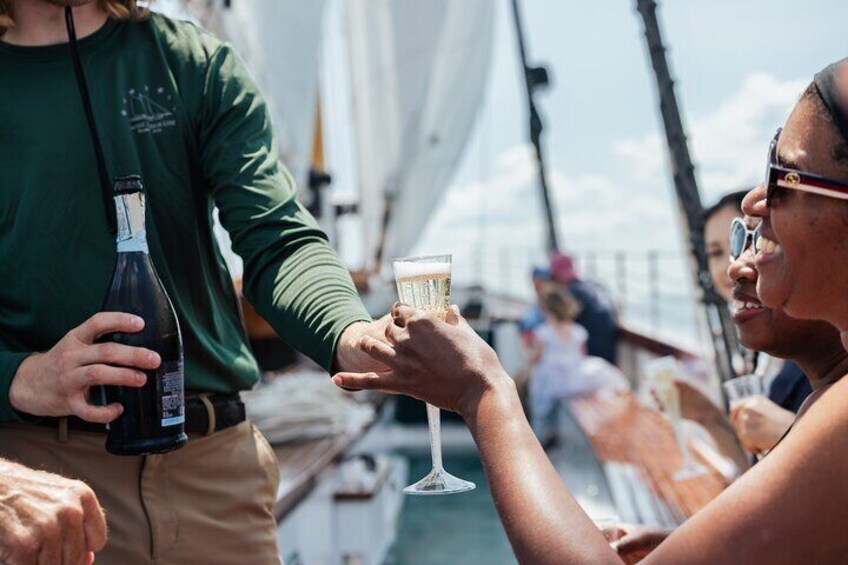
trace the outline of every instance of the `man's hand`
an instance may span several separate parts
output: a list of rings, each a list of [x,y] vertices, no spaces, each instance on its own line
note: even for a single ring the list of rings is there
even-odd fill
[[[94,553],[102,549],[106,542],[106,525],[104,514],[94,493],[85,483],[45,472],[37,471],[6,461],[0,461],[0,563],[7,565],[88,565],[94,561]]]
[[[746,450],[753,454],[758,454],[773,448],[795,420],[795,414],[790,411],[784,409],[764,396],[757,395],[745,399],[731,406],[731,421],[739,438]]]
[[[604,528],[602,532],[612,547],[623,561],[628,564],[636,563],[642,560],[670,535],[671,531],[659,528],[653,528],[628,524],[616,524],[615,526]]]
[[[146,381],[146,376],[141,370],[157,369],[161,361],[159,355],[151,350],[114,343],[94,343],[103,335],[116,332],[136,333],[144,327],[143,319],[129,314],[106,312],[96,314],[64,336],[55,346],[45,353],[32,355],[21,364],[12,381],[9,392],[9,400],[14,410],[36,416],[63,416],[74,415],[91,423],[109,423],[122,414],[123,408],[118,402],[102,407],[89,404],[89,388],[98,385],[141,387]]]
[[[362,341],[365,336],[378,340],[386,341],[386,330],[392,323],[392,315],[388,314],[379,319],[371,322],[359,322],[352,324],[346,328],[339,339],[335,357],[334,367],[336,371],[357,372],[380,372],[388,370],[387,366],[377,361],[362,348]]]

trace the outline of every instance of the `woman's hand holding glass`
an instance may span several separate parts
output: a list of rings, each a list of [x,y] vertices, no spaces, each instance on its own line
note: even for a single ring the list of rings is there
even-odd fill
[[[386,343],[367,335],[362,337],[359,347],[375,360],[389,367],[390,371],[363,373],[340,372],[332,378],[336,385],[348,388],[376,390],[394,394],[405,394],[466,417],[474,413],[481,397],[513,382],[503,369],[493,349],[477,335],[460,314],[456,306],[452,306],[444,322],[434,313],[417,310],[401,304],[395,304],[391,312],[393,323],[386,328]]]

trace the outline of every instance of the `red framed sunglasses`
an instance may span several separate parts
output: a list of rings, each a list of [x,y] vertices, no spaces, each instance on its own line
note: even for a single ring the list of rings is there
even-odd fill
[[[780,166],[777,161],[777,144],[782,128],[778,128],[769,148],[766,176],[766,184],[767,188],[766,199],[767,206],[771,207],[773,197],[778,188],[782,188],[809,192],[836,199],[848,200],[848,183],[842,182],[818,175]]]

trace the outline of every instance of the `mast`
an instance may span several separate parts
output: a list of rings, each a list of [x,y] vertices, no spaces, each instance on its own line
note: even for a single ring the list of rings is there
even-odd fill
[[[716,364],[722,381],[735,377],[732,360],[738,351],[735,329],[724,301],[715,289],[709,272],[704,241],[703,209],[677,101],[656,14],[656,2],[652,0],[636,0],[636,7],[644,22],[646,39],[657,84],[661,112],[672,169],[675,190],[692,261],[692,274],[694,281],[702,291],[702,299],[716,357]]]
[[[547,248],[550,253],[559,249],[559,242],[554,212],[549,190],[541,142],[541,136],[543,129],[543,123],[535,103],[534,96],[537,89],[549,86],[549,78],[547,70],[544,66],[530,67],[528,65],[518,0],[512,0],[512,5],[517,39],[527,94],[527,100],[529,111],[529,132],[531,143],[533,144],[538,165],[539,184],[542,195],[547,231]]]

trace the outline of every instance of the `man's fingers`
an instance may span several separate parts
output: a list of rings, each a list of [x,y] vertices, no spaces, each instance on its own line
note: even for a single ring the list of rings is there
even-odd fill
[[[86,490],[81,497],[81,501],[84,512],[83,528],[85,536],[85,545],[87,549],[92,552],[100,551],[105,546],[107,538],[107,526],[104,514],[94,492],[86,486]]]
[[[144,385],[147,379],[146,374],[138,370],[120,367],[114,367],[107,365],[97,364],[99,365],[89,365],[76,369],[72,374],[73,382],[78,390],[87,387],[102,385],[107,385],[133,387],[140,387]]]
[[[132,367],[140,369],[156,369],[161,363],[161,357],[152,350],[140,347],[134,347],[116,343],[102,343],[79,349],[73,360],[81,365],[103,364],[126,367]]]
[[[59,535],[57,536],[42,540],[42,542],[36,563],[39,565],[54,565],[58,563],[62,563],[62,554],[61,533],[58,531]]]
[[[405,336],[407,331],[405,327],[405,321],[403,326],[399,326],[395,324],[387,324],[385,332],[385,336],[388,342],[392,345],[396,345],[403,340]]]
[[[82,324],[73,330],[76,338],[83,343],[92,344],[100,337],[108,333],[120,332],[125,333],[135,333],[144,328],[144,320],[137,316],[129,314],[116,312],[101,312],[92,316]]]
[[[394,324],[395,325],[402,328],[406,326],[407,322],[415,315],[416,311],[415,309],[409,306],[396,302],[392,307],[391,314]]]
[[[394,366],[396,354],[394,349],[388,344],[367,335],[360,338],[360,346],[362,350],[375,360],[387,366]]]
[[[72,414],[88,422],[104,424],[110,423],[119,417],[123,411],[123,407],[118,403],[113,403],[106,406],[96,406],[86,403],[80,395],[77,400],[70,402],[70,406]]]
[[[346,373],[342,372],[335,375],[332,379],[333,383],[340,387],[367,390],[373,390],[385,392],[395,393],[396,389],[395,385],[396,379],[392,372],[376,373]]]
[[[85,543],[85,534],[82,525],[82,521],[76,524],[66,524],[63,532],[62,549],[62,564],[73,565],[84,565],[87,553]]]

